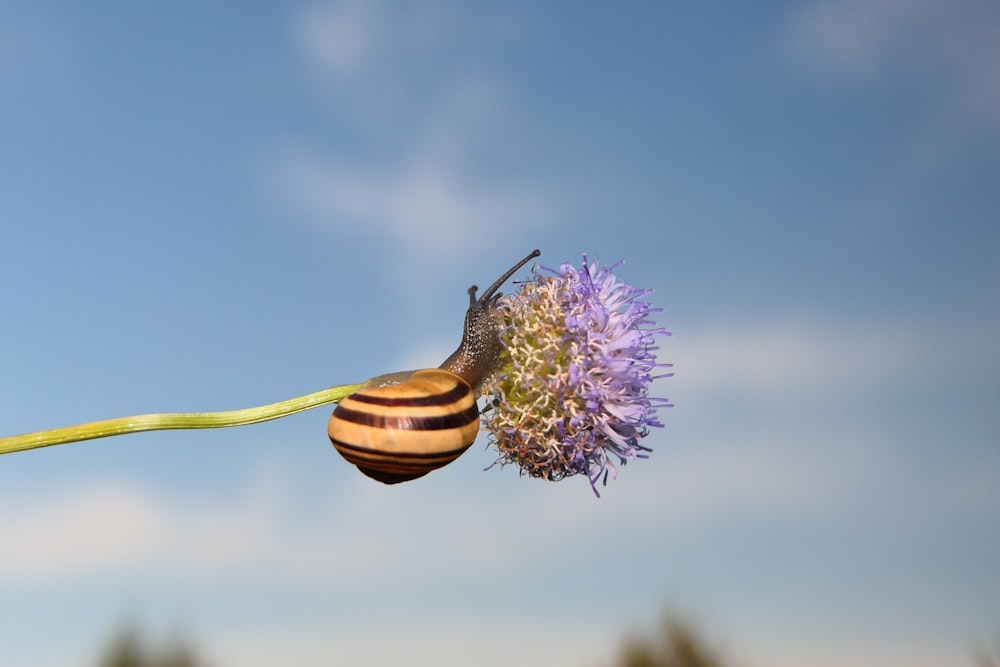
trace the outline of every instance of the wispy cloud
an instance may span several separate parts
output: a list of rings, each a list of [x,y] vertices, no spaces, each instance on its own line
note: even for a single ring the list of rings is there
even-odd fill
[[[419,256],[420,261],[443,260],[464,248],[478,246],[499,230],[508,235],[543,223],[552,206],[545,194],[525,184],[503,185],[469,181],[456,166],[434,156],[412,155],[399,165],[369,166],[347,160],[300,153],[286,160],[279,177],[282,187],[308,219],[329,231],[349,236],[374,238],[384,242],[384,249],[402,255]]]
[[[293,27],[294,37],[306,59],[332,77],[346,83],[364,74],[369,77],[381,65],[413,58],[423,58],[446,49],[456,40],[468,21],[479,20],[488,14],[462,12],[462,5],[443,2],[424,4],[388,3],[381,0],[334,0],[309,4],[297,13]],[[384,77],[388,72],[382,71],[377,74]]]
[[[914,340],[895,338],[892,332],[854,331],[822,326],[812,323],[780,322],[733,324],[710,330],[698,331],[675,337],[671,350],[678,358],[676,385],[683,389],[716,394],[735,391],[762,398],[801,395],[805,392],[836,392],[844,389],[847,384],[863,385],[894,376],[912,361],[917,344]]]
[[[759,398],[825,396],[831,393],[890,386],[921,377],[973,370],[999,361],[992,344],[993,326],[988,324],[961,326],[946,323],[868,322],[864,324],[832,321],[780,320],[772,322],[732,322],[701,330],[678,333],[670,342],[671,354],[678,359],[676,389],[700,394],[735,391]]]
[[[679,407],[662,415],[669,427],[650,436],[657,450],[651,460],[626,467],[618,484],[648,485],[641,493],[613,493],[582,515],[572,508],[590,501],[586,483],[551,485],[522,480],[523,489],[503,503],[522,506],[521,530],[537,552],[587,538],[593,517],[613,513],[621,530],[629,531],[628,516],[648,523],[646,508],[655,506],[662,524],[731,511],[762,513],[800,511],[844,497],[862,469],[880,467],[878,443],[866,424],[813,423],[801,434],[786,423],[780,434],[732,432],[733,425],[720,416],[712,433],[687,434],[699,443],[699,447],[659,451],[658,441],[670,442],[673,423],[704,404],[727,405],[726,396],[736,392],[781,411],[793,400],[823,407],[831,395],[898,387],[935,374],[995,368],[999,362],[987,332],[926,331],[905,325],[870,325],[868,329],[806,322],[727,327],[694,335],[681,333],[670,341],[671,355],[683,360],[676,376],[656,388],[678,399]],[[387,526],[384,513],[399,497],[345,469],[345,482],[337,485],[323,509],[337,533],[316,532],[296,519],[287,488],[269,472],[249,481],[244,491],[227,500],[201,501],[161,497],[150,490],[119,482],[80,486],[35,507],[21,507],[7,498],[0,520],[5,546],[0,553],[0,580],[58,579],[139,568],[201,575],[238,569],[264,570],[304,581],[347,581],[364,571],[378,571],[382,581],[405,576],[383,532],[370,530],[372,525],[390,527],[410,543],[411,557],[435,563],[443,541],[455,540],[450,549],[456,559],[479,562],[514,562],[524,557],[515,545],[498,544],[495,531],[478,519],[497,501],[486,488],[456,507],[449,493],[424,495],[414,486],[414,502],[425,516],[447,516],[468,530],[480,525],[476,536],[422,535],[419,527],[400,521]],[[456,563],[448,560],[424,572],[425,577],[444,576]],[[647,477],[646,468],[669,459],[664,478]],[[490,459],[476,448],[463,459],[479,458],[471,467],[483,468]],[[483,474],[514,476],[514,470]]]
[[[0,514],[0,532],[10,538],[0,554],[0,581],[42,581],[48,584],[81,577],[134,573],[145,567],[162,566],[164,572],[205,568],[209,570],[227,569],[227,564],[245,562],[245,554],[266,553],[262,540],[273,526],[273,495],[258,487],[241,503],[229,507],[160,497],[149,489],[122,481],[107,481],[101,485],[92,483],[67,490],[41,505]]]
[[[950,111],[993,130],[1000,129],[1000,9],[995,3],[976,0],[852,0],[845,1],[816,0],[797,8],[788,24],[788,44],[795,55],[815,67],[815,71],[828,78],[877,84],[887,78],[900,78],[921,84],[932,83],[951,107]]]
[[[341,90],[350,103],[338,108],[344,116],[334,131],[351,133],[357,151],[337,152],[298,148],[284,150],[273,179],[297,215],[331,233],[375,242],[401,273],[414,270],[414,256],[425,266],[454,257],[459,251],[484,247],[487,239],[544,224],[555,208],[553,193],[514,174],[497,176],[484,167],[494,160],[501,136],[516,131],[517,101],[485,68],[440,57],[461,42],[473,18],[446,4],[389,12],[378,3],[348,1],[312,6],[298,17],[296,38],[309,64],[329,72],[335,80],[317,84]],[[418,83],[408,73],[423,72]],[[368,111],[379,108],[378,121]]]
[[[150,549],[160,545],[155,544],[163,528],[160,512],[138,490],[120,486],[116,488],[101,488],[56,501],[49,501],[44,506],[0,515],[0,531],[8,536],[0,560],[0,577],[18,580],[39,579],[70,574],[85,573],[95,568],[108,569],[132,562]]]
[[[297,39],[307,57],[334,76],[348,77],[357,73],[373,58],[385,37],[386,18],[379,3],[360,0],[346,0],[342,2],[309,6],[299,14],[295,26]]]
[[[19,506],[15,498],[2,498],[6,509],[0,515],[0,529],[6,544],[0,555],[0,585],[47,587],[97,577],[128,577],[155,570],[162,577],[191,581],[224,580],[260,574],[296,586],[332,586],[344,591],[359,589],[385,590],[410,584],[421,587],[465,573],[462,563],[477,563],[477,567],[499,566],[504,559],[518,562],[530,557],[503,541],[481,517],[490,512],[488,495],[455,505],[453,489],[438,494],[429,486],[386,489],[343,464],[343,479],[306,513],[290,505],[296,495],[276,477],[265,475],[248,483],[244,491],[223,499],[165,494],[118,479],[90,480],[34,507]],[[401,496],[410,496],[412,513],[395,513]],[[524,529],[553,534],[536,519],[531,519]],[[588,490],[581,485],[575,494],[577,500],[590,501]],[[411,580],[411,564],[420,563],[421,579]],[[536,543],[536,549],[555,546],[555,536]],[[398,548],[405,543],[408,558],[400,560]],[[429,517],[424,523],[413,516]]]
[[[196,582],[258,576],[299,588],[327,587],[346,593],[362,588],[373,592],[449,585],[482,572],[529,568],[533,562],[591,542],[594,523],[607,523],[608,538],[704,520],[738,509],[743,515],[803,512],[837,494],[836,486],[805,482],[833,469],[829,460],[817,462],[786,444],[771,442],[753,448],[759,465],[729,465],[746,454],[731,447],[709,447],[683,454],[658,452],[652,461],[629,465],[601,501],[595,501],[584,478],[553,484],[518,478],[515,470],[481,470],[491,459],[475,446],[460,464],[467,474],[483,476],[479,483],[441,474],[410,486],[388,489],[372,482],[344,464],[338,482],[306,513],[294,505],[295,495],[288,485],[264,476],[227,498],[182,497],[116,480],[89,480],[36,507],[20,507],[13,498],[0,498],[7,509],[0,514],[0,529],[6,545],[0,554],[0,586],[22,588],[57,586],[75,581],[156,573],[159,578]],[[633,474],[659,463],[661,475]],[[420,579],[411,578],[414,566],[420,566]],[[398,558],[404,544],[407,559]],[[398,513],[401,501],[409,510]],[[530,554],[521,547],[531,543]]]
[[[455,505],[455,495],[468,493],[445,482],[438,493],[427,493],[432,480],[421,480],[423,487],[407,490],[387,489],[345,468],[345,482],[304,522],[301,511],[287,505],[293,496],[287,490],[275,493],[259,487],[225,501],[172,497],[120,481],[82,485],[39,507],[6,510],[0,517],[5,546],[0,557],[0,585],[17,589],[56,586],[108,577],[139,577],[149,571],[166,580],[221,582],[256,575],[294,587],[329,587],[345,593],[362,589],[377,592],[448,585],[478,572],[530,567],[532,561],[590,541],[594,521],[613,521],[621,534],[650,524],[649,508],[660,508],[653,524],[662,527],[697,516],[716,515],[739,504],[743,511],[773,511],[794,496],[792,507],[803,510],[803,494],[815,499],[817,488],[794,488],[774,483],[789,472],[816,473],[786,459],[783,467],[699,467],[707,461],[673,462],[673,478],[687,482],[666,487],[656,480],[647,480],[648,488],[619,495],[617,500],[594,501],[584,480],[553,485],[525,479],[512,482],[521,485],[519,494],[497,496],[499,489],[484,489]],[[488,518],[500,503],[518,523],[499,532]],[[410,494],[407,514],[398,516],[400,495]],[[476,473],[515,476],[514,470]],[[419,565],[421,579],[412,580],[412,567]],[[324,530],[309,522],[321,518],[321,525],[337,528]],[[399,546],[406,546],[406,559],[399,559]],[[520,544],[532,544],[531,553],[525,553]],[[413,516],[440,518],[415,522]],[[810,474],[798,474],[795,479],[810,479]],[[517,535],[513,542],[503,536]]]

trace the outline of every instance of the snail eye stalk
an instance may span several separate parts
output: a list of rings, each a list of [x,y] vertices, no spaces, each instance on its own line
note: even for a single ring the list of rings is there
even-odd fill
[[[386,484],[394,484],[418,478],[453,461],[471,446],[477,436],[480,422],[476,400],[482,385],[499,371],[503,349],[500,337],[503,320],[497,309],[498,290],[515,272],[540,253],[535,250],[508,270],[476,300],[476,285],[468,290],[470,302],[465,319],[462,342],[457,350],[437,369],[429,369],[372,378],[361,389],[343,400],[334,411],[328,423],[328,435],[336,451],[366,475]]]

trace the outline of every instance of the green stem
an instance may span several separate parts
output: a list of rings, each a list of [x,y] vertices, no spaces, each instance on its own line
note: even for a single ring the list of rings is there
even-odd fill
[[[49,446],[92,439],[153,430],[217,428],[251,424],[279,418],[338,401],[357,390],[362,385],[340,385],[302,396],[262,406],[228,411],[192,413],[156,413],[117,418],[0,438],[0,455]]]

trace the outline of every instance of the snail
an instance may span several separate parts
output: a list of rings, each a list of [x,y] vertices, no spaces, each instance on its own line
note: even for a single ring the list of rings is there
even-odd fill
[[[473,444],[479,429],[479,412],[476,401],[487,381],[500,370],[503,345],[499,336],[505,323],[496,305],[502,295],[497,291],[515,272],[541,253],[536,249],[511,268],[476,299],[477,285],[468,289],[470,304],[466,314],[461,345],[438,368],[387,374],[373,378],[338,404],[329,421],[328,434],[336,450],[364,474],[385,484],[394,484],[418,478],[453,461]]]

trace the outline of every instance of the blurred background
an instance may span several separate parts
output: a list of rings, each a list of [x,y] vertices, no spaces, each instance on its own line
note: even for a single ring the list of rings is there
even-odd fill
[[[0,436],[146,412],[220,410],[258,405],[395,370],[438,365],[458,343],[470,283],[487,284],[535,246],[546,266],[598,256],[651,295],[673,337],[663,341],[659,360],[676,364],[676,376],[653,387],[676,404],[646,441],[654,455],[623,468],[596,500],[585,478],[545,484],[490,465],[484,437],[453,465],[392,489],[366,479],[337,456],[326,438],[327,408],[256,426],[214,431],[160,432],[69,445],[0,457],[0,653],[4,664],[58,667],[96,664],[118,644],[115,627],[139,626],[153,644],[182,636],[206,665],[540,665],[557,667],[615,665],[629,636],[658,636],[664,609],[675,609],[733,664],[764,667],[967,665],[1000,634],[1000,126],[1000,5],[990,0],[816,0],[746,3],[544,3],[374,2],[84,3],[7,0],[0,10]]]

